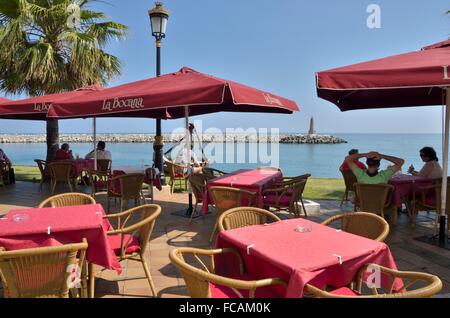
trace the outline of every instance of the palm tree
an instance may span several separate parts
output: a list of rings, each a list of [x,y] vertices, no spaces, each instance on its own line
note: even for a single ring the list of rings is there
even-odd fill
[[[127,29],[124,25],[108,20],[102,12],[93,11],[88,7],[94,0],[0,0],[0,89],[9,94],[21,94],[25,93],[32,96],[69,91],[85,86],[94,84],[105,85],[110,80],[121,73],[121,65],[118,58],[105,52],[104,47],[113,39],[124,39]],[[47,120],[47,159],[52,159],[59,143],[58,120]]]

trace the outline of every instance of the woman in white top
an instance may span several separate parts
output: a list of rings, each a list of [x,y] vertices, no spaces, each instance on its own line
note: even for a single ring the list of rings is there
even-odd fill
[[[414,166],[411,166],[408,171],[411,175],[417,176],[426,177],[434,179],[438,179],[442,178],[442,174],[443,172],[441,167],[438,161],[438,158],[436,152],[432,147],[426,147],[420,150],[420,158],[426,163],[423,167],[419,172],[415,170]]]

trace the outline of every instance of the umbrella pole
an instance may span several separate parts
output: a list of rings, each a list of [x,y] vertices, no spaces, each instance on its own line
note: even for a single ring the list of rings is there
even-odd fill
[[[93,134],[94,152],[94,171],[97,171],[97,151],[96,146],[97,142],[96,140],[97,138],[96,119],[94,116],[93,121]]]
[[[190,133],[189,126],[189,108],[187,105],[184,110],[185,110],[185,117],[186,139],[186,156],[185,161],[187,165],[188,171],[189,171],[191,159],[191,143],[192,137]],[[191,216],[195,212],[193,208],[193,199],[192,190],[190,186],[190,182],[187,183],[188,191],[189,205],[187,210],[186,213],[187,216]]]
[[[447,213],[446,209],[447,197],[447,188],[448,184],[447,179],[449,167],[449,155],[449,144],[450,122],[450,87],[448,87],[446,91],[446,96],[445,119],[444,139],[443,152],[443,175],[441,193],[441,213],[440,217],[439,240],[439,244],[446,245],[446,221]]]

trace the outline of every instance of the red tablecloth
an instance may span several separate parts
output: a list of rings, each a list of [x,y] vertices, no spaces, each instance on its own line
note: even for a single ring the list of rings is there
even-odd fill
[[[288,282],[287,293],[284,288],[277,287],[274,291],[281,297],[293,298],[302,297],[305,285],[309,283],[323,289],[326,285],[338,288],[348,285],[355,277],[361,267],[369,263],[375,263],[389,268],[396,269],[396,265],[388,247],[386,244],[371,240],[302,219],[282,221],[268,225],[259,225],[220,232],[215,246],[219,248],[233,247],[238,249],[243,257],[248,271],[258,279],[275,277],[282,278]],[[232,276],[236,273],[231,270],[238,267],[232,256],[219,256],[216,260],[218,273],[227,276]],[[298,225],[305,227],[311,226],[312,231],[308,233],[302,233],[295,231]],[[402,282],[398,280],[395,285],[395,290],[399,290],[402,286]],[[343,263],[340,264],[339,255]]]
[[[80,176],[83,171],[86,170],[94,170],[95,168],[95,161],[90,159],[88,160],[82,159],[78,159],[73,161],[76,171],[76,175],[79,176]]]
[[[409,175],[395,175],[390,179],[389,184],[394,186],[393,203],[399,208],[401,208],[404,201],[406,199],[411,195],[417,185],[422,186],[433,185],[433,179],[428,178]]]
[[[208,206],[213,203],[209,190],[212,187],[230,187],[237,188],[257,193],[258,199],[257,206],[262,208],[264,206],[262,192],[273,184],[274,181],[282,178],[282,173],[279,171],[251,170],[239,170],[218,178],[208,181],[207,188],[207,192],[204,196],[204,200],[202,208],[202,213],[205,214],[208,212]]]
[[[97,204],[95,205],[89,205],[55,208],[13,210],[0,219],[0,245],[7,250],[15,250],[38,247],[55,246],[63,244],[78,243],[85,237],[88,242],[88,247],[86,256],[88,261],[108,269],[116,270],[120,275],[121,271],[121,266],[107,238],[107,232],[111,227],[108,221],[102,218],[105,213],[101,205]],[[23,221],[18,221],[21,217]]]

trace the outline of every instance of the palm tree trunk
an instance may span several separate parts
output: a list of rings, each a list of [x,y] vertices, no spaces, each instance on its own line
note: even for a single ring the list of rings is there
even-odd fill
[[[54,119],[50,119],[52,120],[47,120],[46,130],[47,132],[47,137],[46,135],[47,141],[47,161],[50,161],[54,159],[56,152],[59,148],[59,127],[58,120]]]

